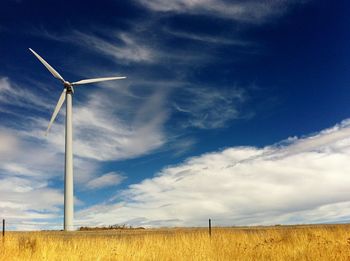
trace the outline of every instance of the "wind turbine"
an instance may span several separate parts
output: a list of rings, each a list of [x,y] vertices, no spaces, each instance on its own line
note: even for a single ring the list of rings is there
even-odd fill
[[[75,82],[69,82],[64,79],[55,69],[46,62],[43,58],[30,48],[29,49],[40,61],[50,72],[54,77],[61,81],[64,88],[56,106],[53,113],[46,132],[46,136],[55,119],[63,104],[66,99],[66,101],[65,144],[65,172],[64,195],[64,231],[70,231],[74,230],[73,222],[74,210],[73,182],[73,162],[72,139],[72,95],[74,92],[73,86],[113,80],[125,79],[127,77],[108,77],[102,78],[86,79]]]

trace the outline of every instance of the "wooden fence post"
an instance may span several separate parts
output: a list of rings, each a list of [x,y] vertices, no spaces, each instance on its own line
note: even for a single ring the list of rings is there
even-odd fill
[[[211,219],[209,219],[209,235],[211,238]]]
[[[5,235],[5,219],[3,219],[3,222],[2,233],[3,238]]]

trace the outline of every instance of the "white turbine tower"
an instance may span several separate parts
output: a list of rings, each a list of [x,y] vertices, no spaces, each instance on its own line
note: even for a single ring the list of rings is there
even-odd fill
[[[70,231],[74,230],[73,222],[74,206],[73,183],[73,162],[72,139],[72,95],[74,92],[73,86],[98,82],[123,79],[127,77],[111,77],[90,79],[86,79],[71,83],[67,81],[51,66],[40,56],[34,51],[30,47],[29,49],[40,61],[51,73],[54,77],[61,81],[64,87],[63,91],[60,97],[53,113],[47,129],[46,134],[47,134],[50,128],[62,106],[66,99],[66,119],[65,142],[65,173],[64,196],[64,231]]]

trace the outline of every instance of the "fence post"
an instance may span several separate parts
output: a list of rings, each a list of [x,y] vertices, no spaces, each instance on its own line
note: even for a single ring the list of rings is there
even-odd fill
[[[3,219],[3,222],[2,233],[3,238],[5,235],[5,219]]]
[[[209,235],[211,238],[211,219],[209,219]]]

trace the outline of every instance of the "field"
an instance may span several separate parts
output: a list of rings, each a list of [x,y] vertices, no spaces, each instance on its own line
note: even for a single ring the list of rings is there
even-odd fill
[[[5,238],[0,244],[0,260],[124,260],[267,260],[350,260],[350,225],[320,225],[318,226],[281,226],[269,227],[213,228],[211,238],[206,229],[200,228],[147,229],[143,230],[88,231],[80,231],[68,233],[60,232],[7,232]]]

